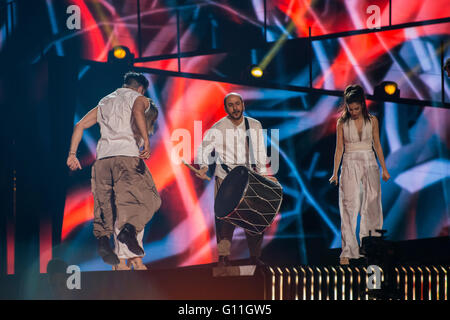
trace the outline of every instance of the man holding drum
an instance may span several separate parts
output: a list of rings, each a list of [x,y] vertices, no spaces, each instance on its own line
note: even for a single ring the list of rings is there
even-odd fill
[[[243,99],[240,94],[232,92],[226,95],[224,99],[224,105],[227,116],[216,122],[206,134],[198,151],[197,157],[197,161],[200,165],[200,170],[196,171],[196,176],[205,180],[210,178],[205,174],[208,170],[208,165],[213,163],[209,157],[213,151],[215,155],[214,162],[218,163],[215,170],[215,198],[222,183],[230,170],[240,165],[243,165],[250,169],[251,164],[254,170],[261,175],[267,175],[266,162],[266,149],[261,124],[258,120],[248,117],[244,117],[243,114],[245,108]],[[225,266],[229,265],[229,258],[232,239],[235,226],[229,222],[217,218],[215,216],[216,234],[218,246],[219,266]],[[250,263],[257,265],[261,265],[265,264],[260,260],[263,233],[254,233],[245,231],[250,253]],[[273,177],[266,177],[273,181],[277,180]],[[250,138],[247,138],[247,131],[249,131]]]

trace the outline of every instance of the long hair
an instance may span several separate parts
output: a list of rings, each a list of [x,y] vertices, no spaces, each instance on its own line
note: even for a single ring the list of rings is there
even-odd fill
[[[157,108],[155,104],[152,99],[149,99],[150,104],[149,108],[145,111],[145,119],[147,131],[147,133],[149,136],[154,134],[155,128],[155,124],[159,113]],[[139,146],[143,145],[143,138],[139,132],[134,117],[132,117],[131,124],[134,137],[138,145]]]
[[[354,84],[355,85],[350,85],[346,87],[343,97],[344,97],[344,102],[341,108],[341,114],[339,118],[339,122],[343,123],[347,122],[351,117],[351,116],[348,110],[348,105],[355,102],[361,104],[362,112],[363,117],[365,121],[370,121],[370,115],[367,109],[364,90],[360,85]]]

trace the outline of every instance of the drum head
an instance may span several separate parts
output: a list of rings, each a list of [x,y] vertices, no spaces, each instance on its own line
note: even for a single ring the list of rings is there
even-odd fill
[[[246,187],[248,182],[248,169],[243,166],[239,166],[230,171],[230,172],[223,181],[218,191],[216,196],[214,208],[215,214],[218,218],[222,218],[226,216],[232,212],[238,205],[243,196]]]

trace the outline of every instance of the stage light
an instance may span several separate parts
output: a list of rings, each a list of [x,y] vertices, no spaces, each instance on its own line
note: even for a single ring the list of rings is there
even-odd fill
[[[108,56],[108,62],[121,63],[132,64],[134,60],[134,54],[132,54],[128,48],[124,46],[116,46],[109,51]]]
[[[387,92],[387,94],[392,96],[393,95],[394,95],[397,90],[397,85],[394,83],[388,83],[384,85],[384,90],[386,94]]]
[[[125,58],[125,57],[127,53],[123,47],[117,47],[113,49],[113,53],[114,57],[118,59],[122,59]]]
[[[262,69],[258,66],[253,66],[251,69],[251,75],[256,78],[261,78],[263,75],[264,74]]]
[[[400,89],[398,89],[398,85],[394,82],[390,81],[385,81],[375,87],[374,91],[374,95],[381,98],[392,97],[399,98],[400,96]]]

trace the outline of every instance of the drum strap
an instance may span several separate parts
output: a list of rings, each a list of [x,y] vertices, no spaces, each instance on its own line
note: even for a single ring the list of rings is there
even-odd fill
[[[223,170],[228,174],[230,172],[230,168],[221,161],[219,157],[220,164]]]
[[[253,170],[256,171],[256,163],[255,165],[253,150],[251,140],[251,135],[249,129],[250,128],[248,118],[244,117],[245,124],[246,138],[246,149],[248,149],[247,158],[247,164],[250,164]],[[222,168],[227,174],[230,172],[230,168],[226,165],[220,160],[220,164]]]
[[[249,129],[249,122],[247,117],[244,117],[245,121],[246,138],[247,145],[248,149],[248,153],[247,156],[251,159],[248,159],[248,164],[250,164],[253,170],[256,171],[256,165],[254,156],[253,151],[251,139],[251,135]]]

